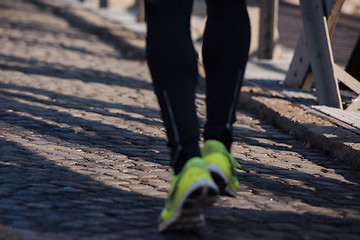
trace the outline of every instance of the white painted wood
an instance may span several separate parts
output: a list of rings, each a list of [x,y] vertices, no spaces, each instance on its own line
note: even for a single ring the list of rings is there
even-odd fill
[[[338,85],[335,77],[333,57],[328,29],[327,21],[321,0],[300,0],[300,7],[302,12],[302,16],[306,41],[308,45],[308,50],[310,58],[311,66],[314,76],[316,90],[319,104],[338,108],[342,109],[341,99]]]
[[[336,78],[341,82],[348,87],[353,91],[359,95],[360,93],[360,81],[359,81],[353,77],[336,64],[334,66]]]
[[[360,130],[360,111],[344,111],[337,108],[335,108],[324,106],[311,106],[315,109],[330,116],[346,123],[353,127],[354,127]]]
[[[353,100],[353,101],[346,109],[346,111],[359,111],[360,113],[360,96],[357,97],[357,98]]]
[[[286,77],[284,83],[287,86],[299,88],[303,88],[303,84],[304,80],[310,71],[310,57],[308,53],[307,47],[307,43],[306,43],[304,34],[303,32],[300,36],[297,46],[295,50],[295,53],[291,63],[289,69],[286,74]]]

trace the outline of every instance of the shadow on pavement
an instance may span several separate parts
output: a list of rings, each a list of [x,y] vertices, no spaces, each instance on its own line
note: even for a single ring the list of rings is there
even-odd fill
[[[124,126],[111,124],[72,115],[68,110],[73,109],[108,117],[119,118],[123,123],[127,121],[159,128],[161,123],[158,112],[154,109],[145,110],[141,108],[120,103],[111,103],[53,92],[45,90],[11,84],[0,83],[0,129],[8,138],[0,135],[0,225],[43,233],[58,233],[77,239],[84,237],[95,239],[208,239],[292,239],[325,238],[329,236],[336,238],[346,237],[346,233],[359,233],[359,221],[355,218],[332,217],[321,213],[301,211],[297,213],[288,211],[272,211],[267,207],[247,205],[247,200],[241,196],[234,200],[244,203],[243,207],[226,206],[228,199],[221,199],[219,205],[210,209],[206,214],[208,225],[201,231],[193,233],[158,234],[156,228],[157,219],[164,202],[163,198],[131,191],[123,190],[121,183],[110,186],[98,180],[88,171],[86,173],[77,172],[54,161],[48,160],[46,151],[39,150],[40,154],[21,145],[22,141],[29,144],[33,142],[25,137],[37,136],[47,144],[47,140],[53,144],[60,143],[67,148],[88,150],[90,154],[93,149],[101,149],[124,155],[122,159],[113,160],[112,164],[124,165],[125,170],[141,171],[144,162],[168,165],[168,150],[163,137],[131,131]],[[274,200],[299,200],[305,204],[326,208],[335,208],[339,206],[345,210],[358,211],[358,187],[360,182],[356,177],[352,178],[354,185],[325,177],[319,178],[313,175],[261,163],[238,160],[244,167],[244,171],[237,174],[242,184],[254,190],[254,198],[257,193],[270,193]],[[151,84],[136,78],[126,77],[103,71],[84,68],[70,68],[63,63],[54,64],[41,60],[1,54],[0,59],[5,61],[0,66],[4,73],[8,70],[22,72],[34,76],[41,75],[66,79],[78,79],[84,82],[96,82],[139,89],[152,90]],[[0,22],[5,29],[17,28],[21,30],[34,30],[41,34],[46,32],[55,35],[60,31],[72,38],[85,38],[89,36],[48,27],[42,24],[33,25],[27,23]],[[84,159],[83,166],[90,165],[98,170],[95,175],[107,170],[99,160]],[[59,44],[60,48],[83,54],[95,55],[89,50]],[[240,140],[251,146],[261,145],[249,137],[257,132],[248,131]],[[275,177],[270,179],[254,173],[253,169],[267,170]],[[306,188],[289,184],[285,180],[305,181]],[[38,42],[26,38],[27,44],[45,44],[44,39]],[[107,113],[106,108],[120,109],[122,113]],[[126,167],[125,163],[130,161],[137,165],[132,169]],[[54,106],[67,109],[63,112],[50,107]],[[135,117],[132,113],[149,118]],[[235,129],[241,133],[247,132],[242,129]],[[261,144],[269,149],[274,146]],[[33,94],[39,95],[45,98],[36,98]],[[18,37],[13,41],[22,41]],[[16,141],[7,138],[21,139]],[[26,10],[18,13],[26,14]],[[135,178],[149,177],[145,175]],[[36,148],[36,143],[31,147]]]
[[[133,132],[125,128],[120,128],[116,126],[82,118],[73,116],[67,112],[60,112],[53,109],[49,109],[37,106],[31,106],[24,103],[18,102],[12,105],[11,110],[3,113],[0,119],[12,125],[21,127],[30,131],[34,131],[39,134],[45,135],[57,138],[72,144],[93,148],[100,147],[114,152],[123,154],[131,158],[143,156],[147,159],[151,159],[156,162],[163,163],[163,157],[153,150],[164,152],[164,139]],[[23,113],[36,114],[36,117],[44,118],[44,122],[29,116],[21,116],[16,112]],[[58,123],[68,125],[79,129],[79,131],[74,130],[73,128],[54,125],[46,122],[49,120]],[[9,100],[0,96],[0,101],[4,103]],[[150,147],[157,147],[157,149],[153,149]],[[135,147],[138,150],[134,151]]]
[[[180,239],[241,239],[250,237],[252,239],[275,239],[282,238],[301,239],[307,236],[315,237],[323,235],[321,227],[333,226],[349,233],[357,231],[357,220],[349,218],[345,219],[334,218],[313,213],[295,214],[296,213],[248,209],[214,207],[207,212],[207,225],[203,230],[196,233],[176,233],[158,234],[156,230],[156,221],[164,199],[147,196],[133,192],[124,191],[118,188],[108,186],[87,176],[71,171],[65,167],[58,166],[31,151],[11,142],[0,139],[1,172],[0,179],[0,211],[1,215],[0,224],[18,229],[24,229],[46,233],[56,233],[75,238],[88,237],[95,239]]]
[[[297,213],[285,211],[275,211],[247,208],[214,207],[207,212],[208,224],[202,232],[191,233],[157,234],[156,229],[156,221],[164,199],[122,190],[119,188],[108,186],[87,176],[70,170],[66,167],[60,166],[29,150],[12,142],[1,139],[0,144],[0,197],[0,224],[16,228],[32,230],[38,232],[62,233],[72,237],[92,236],[96,239],[109,239],[121,236],[148,239],[220,239],[257,238],[271,239],[292,237],[296,234],[295,239],[306,237],[309,233],[312,237],[327,233],[327,227],[331,226],[338,231],[351,233],[356,232],[358,220],[350,218],[343,219],[310,212]],[[53,110],[19,102],[13,105],[14,112],[7,112],[1,115],[0,122],[3,128],[11,132],[28,131],[61,140],[85,148],[101,148],[126,155],[130,159],[140,159],[165,165],[163,146],[159,146],[158,153],[146,148],[147,141],[163,142],[164,138],[155,138],[95,121],[79,118]],[[269,192],[275,201],[288,198],[290,200],[297,199],[312,206],[327,208],[336,208],[341,203],[345,204],[344,209],[358,210],[358,184],[354,186],[329,178],[319,178],[313,175],[258,163],[238,160],[243,166],[245,173],[237,173],[241,183],[259,193]],[[19,116],[17,112],[35,113],[45,119],[74,126],[79,126],[95,134],[76,133],[70,128],[63,128],[25,116]],[[247,133],[239,140],[249,144],[273,148],[273,146],[255,142],[251,137],[259,133],[236,128],[236,132]],[[251,169],[261,169],[273,172],[276,179],[270,180],[247,171],[247,164],[251,164]],[[283,178],[305,182],[306,188],[288,185]],[[30,100],[25,96],[1,92],[6,96]],[[62,107],[71,108],[71,103],[79,100],[70,98]],[[4,87],[25,90],[31,90],[23,87],[5,85]],[[8,99],[1,97],[3,107],[7,105]],[[136,145],[131,148],[126,148],[129,142]],[[112,139],[113,134],[124,138],[116,138]],[[68,96],[56,94],[62,99]],[[109,131],[98,131],[99,127]],[[103,103],[94,101],[95,106]],[[43,94],[51,94],[38,89]],[[93,101],[87,100],[90,107]],[[44,104],[51,104],[45,100]],[[314,190],[308,189],[314,186]]]
[[[71,95],[68,95],[42,89],[38,89],[34,88],[7,83],[0,83],[0,94],[8,97],[22,99],[28,101],[35,102],[43,104],[50,106],[57,106],[66,108],[71,109],[75,109],[92,113],[96,113],[105,116],[120,118],[125,120],[134,121],[138,121],[148,125],[162,126],[162,122],[159,115],[159,110],[153,108],[147,107],[146,110],[140,107],[123,104],[119,102],[115,103],[111,103],[99,100],[93,99],[87,99]],[[51,100],[40,99],[26,94],[24,92],[40,95],[50,98]],[[134,112],[140,114],[149,119],[144,118],[140,119],[134,117],[129,114],[126,114],[126,112]],[[124,113],[112,113],[103,109],[115,109],[124,110]],[[22,91],[23,93],[13,93],[5,91],[7,90],[13,90]]]
[[[50,77],[54,77],[66,79],[77,79],[82,81],[86,83],[93,82],[99,82],[103,84],[118,86],[125,86],[131,88],[149,90],[153,90],[152,83],[139,80],[134,78],[121,76],[117,74],[112,73],[108,71],[103,71],[91,69],[85,69],[77,68],[72,65],[63,65],[59,63],[49,63],[35,59],[30,59],[0,54],[0,60],[2,60],[6,63],[0,63],[0,69],[5,70],[14,71],[18,71],[27,74],[41,75]]]
[[[295,161],[291,164],[288,164],[289,168],[280,167],[272,164],[261,162],[261,160],[248,161],[240,159],[238,161],[245,172],[238,173],[238,179],[243,179],[242,183],[258,192],[264,190],[272,194],[274,198],[282,196],[300,200],[312,206],[332,208],[338,208],[340,203],[342,208],[357,211],[360,209],[359,198],[360,200],[360,178],[355,171],[351,171],[348,167],[327,156],[315,149],[307,149],[303,146],[299,146],[300,142],[295,138],[292,140],[286,137],[282,141],[280,132],[277,136],[270,132],[264,132],[259,137],[259,132],[239,127],[235,127],[235,141],[244,143],[250,146],[257,146],[274,151],[274,155],[270,154],[266,157],[269,159],[274,158],[278,155],[281,161],[286,162],[291,161],[291,155],[287,155],[288,152],[296,153],[302,157],[303,161]],[[306,162],[312,163],[321,173],[325,174],[331,171],[339,175],[338,179],[327,177],[319,174],[307,173],[306,170],[311,170]],[[274,146],[263,141],[267,139],[274,142],[287,145],[286,147],[280,145]],[[250,170],[258,173],[256,174],[249,174]],[[257,141],[256,138],[261,138],[262,142]],[[281,158],[286,158],[290,160],[281,160]],[[289,149],[288,145],[293,146]]]

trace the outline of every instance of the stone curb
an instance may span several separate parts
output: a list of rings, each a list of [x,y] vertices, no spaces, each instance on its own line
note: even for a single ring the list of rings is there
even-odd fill
[[[306,142],[308,147],[312,146],[321,149],[334,157],[339,161],[350,166],[355,170],[360,170],[360,137],[359,135],[336,124],[330,118],[315,111],[304,105],[293,103],[280,96],[277,92],[256,87],[243,86],[240,101],[241,106],[247,110],[262,116],[280,129],[298,137]]]
[[[355,170],[360,170],[360,136],[353,132],[337,125],[331,118],[316,112],[305,105],[293,103],[287,100],[277,92],[257,87],[243,86],[240,101],[240,106],[248,111],[255,113],[267,119],[277,127],[299,137],[307,143],[307,147],[316,147],[321,149],[334,157],[339,161],[350,166]],[[99,36],[103,40],[111,43],[120,48],[125,50],[130,56],[145,60],[145,42],[144,38],[118,24],[105,19],[88,9],[77,8],[63,2],[51,0],[33,0],[32,2],[42,8],[50,10],[55,14],[64,18],[72,25]],[[204,78],[200,79],[200,88],[204,88]]]

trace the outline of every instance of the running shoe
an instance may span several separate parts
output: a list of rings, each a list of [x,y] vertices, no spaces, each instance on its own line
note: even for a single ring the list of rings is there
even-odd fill
[[[213,205],[216,200],[219,191],[217,186],[214,182],[206,165],[202,158],[198,157],[190,158],[178,175],[173,174],[172,176],[169,193],[164,207],[159,218],[159,224],[158,228],[160,232],[187,229],[198,229],[205,225],[203,213],[206,209]]]
[[[233,197],[236,197],[236,193],[239,183],[236,176],[235,169],[241,167],[239,163],[234,159],[232,152],[228,152],[226,148],[220,141],[214,140],[207,140],[201,150],[203,158],[215,182],[220,190],[220,194]]]

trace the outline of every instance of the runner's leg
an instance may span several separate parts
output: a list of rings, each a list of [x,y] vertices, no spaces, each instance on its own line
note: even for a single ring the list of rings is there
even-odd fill
[[[147,55],[148,63],[152,77],[155,91],[161,108],[163,120],[166,128],[168,139],[168,144],[171,149],[171,164],[176,174],[180,171],[187,160],[200,154],[198,143],[199,137],[199,125],[196,113],[195,104],[195,92],[198,76],[197,59],[197,55],[194,49],[190,33],[190,18],[193,0],[163,0],[156,3],[146,2],[146,14],[148,30],[147,39]]]
[[[245,67],[247,63],[250,40],[250,25],[245,0],[207,0],[207,6],[208,18],[204,35],[203,50],[203,59],[206,73],[207,111],[207,121],[204,132],[205,140],[210,139],[215,139],[221,141],[229,151],[232,141],[232,125],[235,121],[235,109],[243,79]]]

